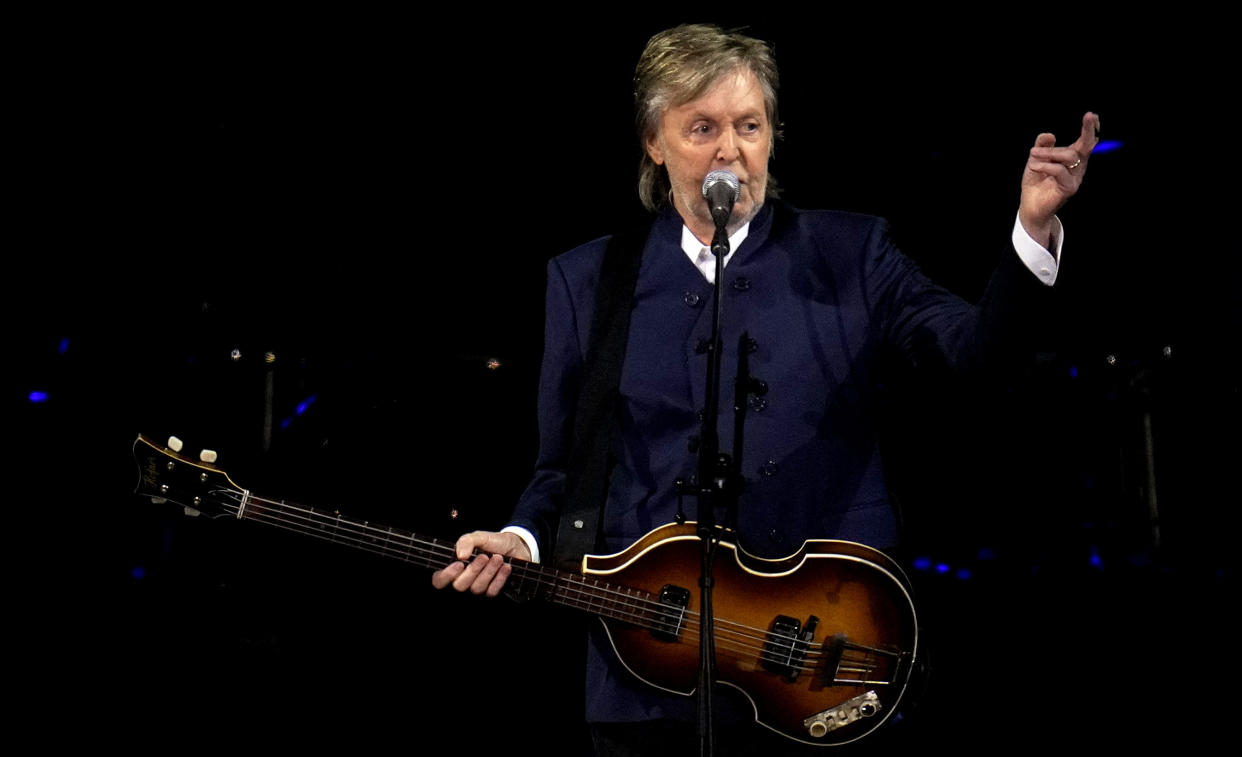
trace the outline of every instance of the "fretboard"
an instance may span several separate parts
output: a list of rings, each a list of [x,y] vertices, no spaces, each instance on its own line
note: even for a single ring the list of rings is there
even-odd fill
[[[439,569],[456,560],[455,544],[389,526],[350,519],[335,512],[224,490],[217,493],[228,501],[225,506],[243,519],[269,525],[430,569]],[[510,557],[512,570],[505,592],[516,598],[546,601],[674,635],[684,626],[684,610],[663,604],[649,592],[606,582],[593,577],[573,573]]]

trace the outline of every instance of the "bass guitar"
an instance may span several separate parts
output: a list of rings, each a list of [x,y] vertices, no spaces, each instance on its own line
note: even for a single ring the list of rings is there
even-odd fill
[[[718,682],[739,689],[751,701],[756,722],[790,739],[813,745],[841,745],[861,739],[891,718],[904,694],[917,653],[917,622],[907,578],[893,559],[865,545],[837,540],[809,540],[795,554],[776,560],[757,558],[739,549],[726,531],[719,544],[714,601]],[[691,697],[697,683],[699,623],[698,600],[699,540],[693,523],[658,527],[621,553],[584,557],[580,574],[514,559],[506,591],[520,598],[542,600],[583,610],[600,617],[620,662],[642,681],[664,691]],[[224,470],[139,435],[133,447],[141,475],[136,492],[201,514],[263,523],[435,570],[456,560],[454,543],[368,522],[351,520],[338,513],[261,497],[235,484]]]

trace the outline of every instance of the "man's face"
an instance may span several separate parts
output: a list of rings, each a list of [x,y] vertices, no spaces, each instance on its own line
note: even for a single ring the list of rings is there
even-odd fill
[[[772,133],[766,114],[762,87],[753,73],[743,68],[723,76],[699,99],[667,109],[662,115],[658,131],[647,138],[645,147],[655,163],[666,166],[673,192],[675,207],[690,230],[702,240],[710,241],[714,226],[707,203],[701,196],[702,181],[711,170],[726,169],[736,173],[741,184],[741,193],[729,222],[731,231],[752,218],[764,200]]]

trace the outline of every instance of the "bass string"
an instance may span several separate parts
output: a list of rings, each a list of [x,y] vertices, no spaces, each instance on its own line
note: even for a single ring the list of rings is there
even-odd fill
[[[801,657],[804,663],[797,668],[804,671],[812,671],[822,666],[829,658],[826,652],[815,648],[819,645],[784,636],[758,636],[750,632],[753,628],[731,622],[722,629],[718,618],[717,639],[732,652],[756,655],[760,660],[784,664],[793,656]],[[697,613],[686,613],[692,620],[684,624],[656,620],[638,608],[628,612],[613,612],[606,615],[652,631],[677,631],[690,639],[697,639],[702,625],[695,621],[698,617]],[[562,598],[565,605],[600,614],[601,604],[588,592],[582,592],[583,598]],[[845,650],[840,658],[842,662],[865,666],[871,671],[877,668],[868,658],[850,654],[850,650]]]
[[[771,635],[764,629],[718,617],[715,621],[716,630],[746,637],[753,641],[763,643],[773,642],[777,647],[791,651],[800,646],[810,654],[827,654],[822,649],[824,643],[814,641],[806,642],[792,637]],[[684,625],[687,630],[696,632],[701,624],[701,614],[695,610],[684,609],[649,599],[638,606],[645,612],[649,612],[654,616],[655,624],[646,626],[651,630],[666,630],[669,626],[678,627]],[[601,591],[609,591],[617,597],[615,601],[623,605],[633,597],[606,584],[602,587],[596,584],[579,592],[586,598],[576,602],[575,607],[586,610],[600,609],[603,603],[591,601]],[[572,579],[574,583],[567,584],[565,588],[570,588],[591,579],[573,573]],[[628,618],[634,621],[645,620],[646,616],[639,613],[631,613]]]
[[[596,614],[608,614],[601,611],[607,606],[624,607],[631,604],[637,609],[633,611],[622,611],[623,618],[651,630],[661,631],[682,627],[689,632],[697,633],[701,624],[701,614],[697,611],[681,608],[651,599],[651,593],[642,591],[642,596],[636,596],[627,592],[640,590],[620,590],[609,584],[600,585],[598,580],[578,574],[558,574],[557,578],[562,578],[566,581],[556,587],[560,594],[559,601]],[[829,655],[824,642],[803,640],[788,636],[771,634],[765,629],[733,621],[726,618],[715,617],[716,633],[724,631],[762,645],[770,643],[779,650],[804,652],[808,657],[825,657]],[[849,652],[855,649],[867,653],[867,649],[846,642],[843,660],[849,658]],[[576,588],[580,598],[572,598],[565,592]],[[539,582],[547,580],[536,572],[532,580]],[[599,600],[601,593],[610,595]],[[515,574],[520,569],[515,566]]]
[[[696,612],[649,600],[637,603],[630,603],[631,595],[611,590],[619,599],[598,599],[599,586],[579,590],[573,595],[567,594],[566,590],[572,591],[585,577],[574,575],[574,583],[559,588],[561,592],[560,601],[580,609],[615,617],[654,631],[665,631],[681,629],[697,637],[701,624],[701,615]],[[814,650],[820,645],[815,642],[805,642],[785,636],[770,636],[765,630],[717,617],[716,630],[718,635],[723,634],[750,644],[752,650],[760,650],[769,645],[779,651],[797,652]]]
[[[409,532],[343,519],[340,515],[262,497],[251,497],[247,503],[247,518],[274,526],[348,545],[372,553],[402,558],[407,562],[415,558],[428,568],[455,559],[454,547],[434,540],[427,540]],[[686,618],[685,629],[692,637],[697,637],[699,613],[678,608],[645,597],[598,582],[586,589],[581,587],[589,578],[575,574],[545,575],[546,569],[527,563],[515,566],[515,571],[524,570],[527,580],[561,591],[573,591],[589,599],[574,599],[563,595],[560,600],[570,606],[588,610],[608,608],[616,618],[658,631],[681,624],[679,618]],[[781,653],[801,654],[808,658],[817,658],[824,655],[821,642],[806,642],[786,636],[768,636],[764,630],[717,617],[716,622],[718,638],[723,631],[731,651],[758,654],[761,659],[782,660]],[[236,498],[236,492],[227,491],[226,498]],[[407,543],[398,545],[393,543],[394,538]]]
[[[454,559],[453,546],[432,541],[412,540],[405,544],[394,543],[392,537],[409,539],[405,536],[395,533],[377,532],[386,538],[382,541],[377,541],[377,536],[346,527],[338,527],[334,524],[312,524],[267,513],[257,512],[246,515],[247,519],[355,548],[373,554],[381,555],[426,567],[435,567],[446,564]]]
[[[344,518],[337,513],[331,513],[275,500],[252,496],[248,501],[244,518],[359,548],[375,553],[404,558],[407,562],[416,557],[426,560],[441,559],[447,562],[455,558],[453,546],[439,540],[424,538],[410,532],[386,526],[381,527]]]
[[[560,592],[560,601],[568,606],[588,610],[657,631],[675,627],[678,613],[667,605],[609,587],[593,586],[590,591],[577,587],[580,577],[576,576],[564,584],[534,571],[532,580]],[[317,525],[275,515],[255,506],[247,517],[258,522],[350,545],[364,551],[409,559],[411,552],[430,552],[442,562],[452,561],[454,554],[449,546],[437,549],[419,548],[416,540],[412,546],[396,547],[389,543],[372,543],[369,537],[362,536],[365,532],[338,525],[334,519]],[[757,654],[760,658],[778,662],[782,659],[779,650],[775,653],[761,644],[748,644],[753,636],[717,627],[721,630],[744,638],[730,640],[730,650]],[[685,627],[691,637],[697,637],[698,624],[690,623]],[[426,566],[435,564],[432,556],[419,555]],[[792,652],[796,639],[788,644],[773,642],[776,647],[784,646]],[[388,532],[374,529],[377,534],[388,536]]]
[[[316,510],[260,498],[251,498],[245,518],[325,539],[379,554],[411,560],[415,558],[426,566],[433,567],[453,561],[456,557],[453,546],[433,540],[427,540],[410,533],[358,523]],[[519,580],[532,583],[556,593],[581,596],[589,593],[599,598],[601,606],[621,607],[633,606],[650,615],[672,619],[674,611],[664,604],[651,600],[649,595],[636,595],[633,590],[621,590],[606,584],[585,588],[585,578],[572,574],[564,574],[530,563],[511,563]],[[629,611],[622,609],[623,616]]]
[[[338,515],[277,501],[254,497],[249,500],[247,518],[353,546],[376,553],[408,558],[418,555],[429,567],[457,559],[453,546],[434,540],[429,540],[408,532],[343,519]],[[634,604],[655,615],[664,614],[671,620],[677,609],[651,599],[649,594],[635,595],[633,589],[627,590],[596,582],[590,589],[583,588],[588,578],[576,574],[562,573],[533,563],[513,562],[512,566],[519,579],[533,582],[554,591],[576,590],[580,593],[589,591],[600,597],[602,601],[623,605]],[[403,543],[393,544],[395,538]]]

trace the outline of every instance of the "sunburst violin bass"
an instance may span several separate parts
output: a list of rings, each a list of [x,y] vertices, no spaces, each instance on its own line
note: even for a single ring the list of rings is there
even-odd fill
[[[739,689],[751,702],[757,723],[795,741],[828,747],[862,739],[891,718],[905,692],[917,652],[917,622],[908,581],[893,559],[865,545],[839,540],[809,540],[795,554],[774,561],[751,556],[736,546],[726,531],[718,546],[714,600],[718,682]],[[658,527],[619,554],[584,557],[581,574],[514,559],[506,593],[577,608],[600,617],[620,662],[644,683],[668,692],[691,697],[697,683],[700,625],[696,591],[700,552],[695,525],[688,523]],[[455,544],[382,525],[350,520],[339,513],[261,497],[235,484],[224,470],[139,435],[133,447],[141,477],[136,492],[206,515],[258,522],[436,570],[455,560]]]

